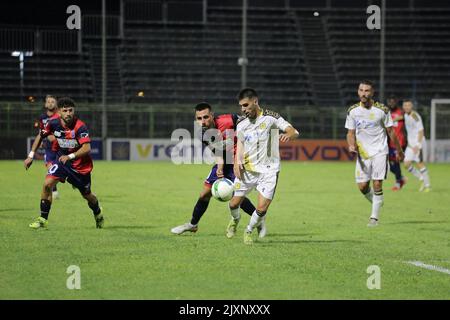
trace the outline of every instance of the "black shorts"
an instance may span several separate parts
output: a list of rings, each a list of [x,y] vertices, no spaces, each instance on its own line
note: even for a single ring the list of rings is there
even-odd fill
[[[81,174],[76,171],[68,165],[65,165],[58,161],[51,166],[48,170],[47,176],[60,181],[63,183],[67,180],[71,184],[79,190],[82,195],[87,195],[91,193],[91,173],[85,174]]]

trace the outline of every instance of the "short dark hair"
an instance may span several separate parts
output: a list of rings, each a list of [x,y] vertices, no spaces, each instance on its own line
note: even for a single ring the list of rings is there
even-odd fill
[[[258,98],[258,95],[255,89],[248,87],[241,90],[238,95],[238,99],[239,101],[246,98],[252,99],[250,98]]]
[[[374,86],[374,82],[369,80],[364,80],[360,81],[360,84],[368,85],[372,87],[372,88],[376,87]]]
[[[398,100],[397,96],[393,94],[390,94],[388,97],[388,99],[391,99]]]
[[[408,99],[403,99],[403,103],[408,102],[409,102],[414,105],[414,103],[413,99],[406,98]]]
[[[59,99],[58,98],[57,106],[58,104],[58,108],[69,107],[75,108],[75,104],[74,100],[68,97],[63,97]]]
[[[212,108],[211,105],[206,102],[202,102],[198,104],[195,107],[195,111],[201,111],[207,109],[209,109],[211,112]]]

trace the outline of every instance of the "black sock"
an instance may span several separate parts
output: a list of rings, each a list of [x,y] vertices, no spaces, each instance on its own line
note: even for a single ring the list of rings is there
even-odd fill
[[[88,204],[90,208],[93,212],[94,215],[96,216],[101,213],[101,210],[99,206],[99,202],[98,201],[94,204],[92,204],[88,202]]]
[[[204,201],[200,199],[199,198],[194,208],[192,215],[191,224],[193,225],[197,225],[205,211],[207,210],[209,203],[209,198],[208,201]]]
[[[250,200],[246,197],[245,197],[240,206],[241,209],[249,215],[251,216],[256,209]]]
[[[396,180],[398,182],[400,182],[402,179],[401,168],[399,162],[393,161],[391,161],[390,164],[390,171],[395,174]]]
[[[57,185],[53,186],[52,192],[56,192],[57,190],[57,186],[55,186]]]
[[[41,199],[40,206],[41,213],[41,217],[47,220],[48,218],[51,206],[51,202],[50,201],[45,199]]]

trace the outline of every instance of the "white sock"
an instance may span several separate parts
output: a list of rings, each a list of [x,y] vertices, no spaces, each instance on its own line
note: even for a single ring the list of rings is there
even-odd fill
[[[231,215],[234,220],[240,220],[240,214],[239,209],[241,208],[237,207],[239,208],[233,209],[229,208],[230,212]]]
[[[384,198],[382,190],[379,191],[374,193],[373,198],[372,209],[372,213],[370,217],[378,220],[379,218],[379,216],[380,210],[383,205]]]
[[[412,165],[411,164],[409,168],[408,166],[408,171],[414,175],[414,176],[420,180],[422,178],[422,174]]]
[[[428,188],[429,186],[430,188],[430,180],[427,169],[425,166],[424,168],[420,169],[420,172],[422,175],[424,183],[424,186]]]
[[[365,197],[371,204],[373,200],[373,191],[369,186],[369,190],[368,192],[364,194]]]
[[[256,226],[258,227],[265,222],[266,216],[265,214],[261,219],[259,224]]]
[[[256,226],[260,223],[264,216],[262,216],[262,217],[258,215],[256,210],[255,210],[252,215],[249,223],[247,227],[247,232],[252,232],[255,227]]]

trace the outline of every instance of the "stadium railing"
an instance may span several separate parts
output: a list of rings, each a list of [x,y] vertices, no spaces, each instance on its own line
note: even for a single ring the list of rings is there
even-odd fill
[[[127,104],[114,104],[108,105],[107,114],[108,123],[107,136],[111,138],[169,138],[174,129],[184,128],[192,132],[194,118],[193,105],[179,104],[144,104],[131,103]],[[301,106],[292,104],[291,106],[281,107],[266,105],[270,109],[276,111],[300,130],[301,139],[345,139],[346,130],[344,127],[348,106],[322,107]],[[42,111],[42,103],[37,102],[24,104],[9,102],[10,103],[0,102],[0,137],[28,137],[38,134],[33,124]],[[93,104],[77,103],[76,113],[89,127],[91,136],[101,136],[102,131],[101,120],[101,104]],[[239,113],[239,108],[236,104],[220,105],[212,101],[216,114],[231,113]],[[429,136],[429,124],[430,107],[422,104],[418,109],[423,119],[427,136]],[[261,99],[262,107],[266,106],[265,99],[262,95]],[[441,130],[449,130],[444,125]]]

